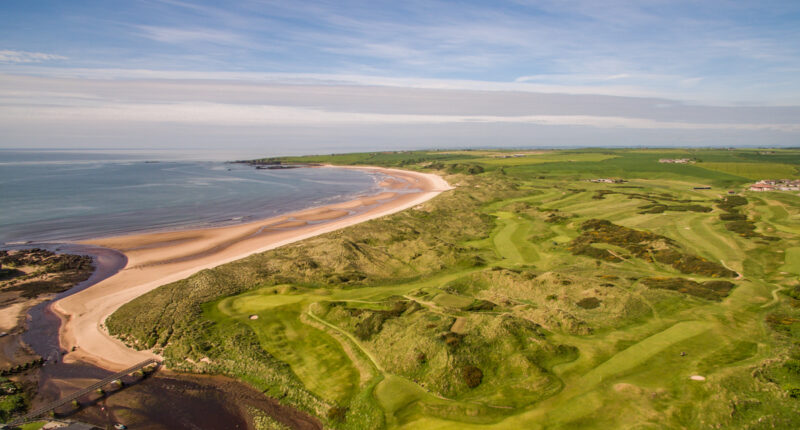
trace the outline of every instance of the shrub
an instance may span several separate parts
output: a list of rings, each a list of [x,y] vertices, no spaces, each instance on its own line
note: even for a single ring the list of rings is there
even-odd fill
[[[451,351],[456,349],[461,343],[461,339],[465,336],[460,334],[452,332],[446,332],[442,337],[442,339],[447,346]]]
[[[459,173],[463,173],[473,175],[479,174],[484,172],[484,168],[482,166],[475,164],[452,164],[446,169],[448,173],[454,174]]]
[[[691,255],[683,255],[680,261],[672,264],[673,267],[684,273],[694,273],[706,276],[715,277],[731,277],[736,275],[736,272],[732,271],[717,263],[709,261],[703,258]]]
[[[568,220],[571,216],[566,216],[553,212],[548,215],[547,219],[545,219],[545,222],[550,223],[561,223]]]
[[[462,368],[462,377],[464,381],[469,388],[474,388],[480,385],[482,381],[483,376],[483,372],[478,368],[472,365],[467,365]]]
[[[727,281],[707,281],[703,283],[699,283],[685,278],[646,278],[641,281],[650,288],[666,289],[714,301],[719,301],[728,296],[729,293],[736,285]]]
[[[792,359],[788,359],[783,365],[785,369],[791,373],[796,375],[800,375],[800,361]]]
[[[384,323],[390,319],[399,317],[407,310],[413,311],[419,309],[419,304],[409,301],[404,300],[394,302],[392,310],[376,310],[348,309],[352,315],[360,315],[364,313],[369,313],[368,316],[357,323],[354,334],[361,340],[368,340],[381,331]]]
[[[752,235],[756,227],[754,223],[745,219],[746,220],[740,220],[729,222],[725,224],[726,229],[746,236]]]
[[[595,297],[590,297],[582,299],[576,303],[576,305],[584,309],[594,309],[600,306],[601,302],[600,300]]]
[[[793,330],[792,330],[796,325],[800,324],[800,319],[799,319],[783,314],[774,313],[767,316],[766,319],[767,324],[774,330],[786,334],[792,334]]]
[[[674,211],[683,212],[687,211],[696,212],[700,212],[704,213],[709,212],[713,209],[709,207],[698,205],[676,205],[654,204],[643,206],[638,209],[642,209],[641,214],[655,214],[662,213],[666,211]]]
[[[748,203],[747,199],[741,196],[735,195],[727,196],[720,200],[717,205],[719,208],[728,212],[732,212],[736,211],[736,207],[745,205]]]
[[[727,221],[731,221],[746,220],[747,216],[743,214],[730,212],[728,213],[723,213],[719,215],[720,220]]]
[[[495,303],[485,300],[479,299],[470,304],[465,310],[468,311],[490,311],[494,309],[497,305]]]
[[[343,422],[346,420],[346,416],[349,408],[336,406],[329,409],[327,415],[329,420],[339,422]]]
[[[668,264],[684,273],[695,273],[707,276],[722,277],[736,276],[736,273],[719,264],[694,255],[681,253],[674,242],[669,238],[648,232],[617,225],[606,220],[592,219],[585,222],[581,225],[582,233],[570,243],[570,251],[576,255],[583,255],[597,259],[613,262],[622,261],[619,257],[607,250],[593,247],[592,243],[605,243],[625,248],[637,257],[649,261],[653,259],[661,263]]]
[[[651,204],[653,205],[648,205],[640,207],[639,209],[641,209],[640,214],[655,214],[662,213],[668,209],[667,205],[659,204]]]
[[[800,300],[800,284],[799,284],[790,288],[783,290],[784,294],[789,295],[787,296],[791,297],[796,300]]]
[[[0,421],[7,422],[13,414],[26,410],[27,404],[24,395],[20,394],[13,394],[0,397]]]

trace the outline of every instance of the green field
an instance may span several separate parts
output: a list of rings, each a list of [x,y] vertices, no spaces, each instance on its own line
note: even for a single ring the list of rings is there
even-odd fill
[[[494,155],[491,157],[481,157],[468,160],[469,162],[497,166],[514,166],[549,163],[560,162],[595,162],[615,158],[616,155],[600,153],[576,153],[556,151],[550,151],[539,154],[522,155],[518,156],[506,154],[500,155]],[[509,158],[500,158],[502,157],[511,157]]]
[[[785,264],[781,266],[781,270],[800,276],[800,247],[793,247],[791,248],[785,249]]]
[[[754,428],[800,428],[800,197],[790,193],[752,193],[744,190],[755,174],[786,171],[800,163],[800,150],[673,150],[550,151],[513,158],[497,158],[505,152],[476,151],[379,153],[293,158],[287,161],[378,164],[438,172],[457,187],[414,209],[314,238],[208,270],[153,291],[121,308],[106,321],[109,330],[133,346],[158,350],[175,370],[225,374],[249,383],[274,398],[318,417],[327,427],[346,429],[401,428],[465,429]],[[660,164],[658,158],[690,157],[701,161],[693,165]],[[591,183],[586,178],[625,178],[625,183]]]
[[[798,172],[797,165],[793,165],[777,163],[761,163],[739,162],[722,163],[714,162],[704,162],[698,164],[700,167],[715,171],[722,172],[755,180],[766,179],[779,179],[794,178],[798,177]]]

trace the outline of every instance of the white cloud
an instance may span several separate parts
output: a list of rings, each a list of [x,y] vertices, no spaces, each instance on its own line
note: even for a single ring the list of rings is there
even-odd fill
[[[88,70],[84,72],[65,71],[71,78],[40,77],[0,73],[0,148],[24,145],[83,145],[87,143],[139,146],[142,142],[187,145],[202,141],[214,146],[233,139],[245,146],[267,141],[286,142],[288,138],[310,149],[334,142],[350,145],[351,150],[379,148],[438,147],[445,145],[580,145],[622,144],[651,145],[793,144],[800,135],[800,107],[730,107],[691,105],[668,99],[536,93],[532,84],[374,78],[354,76],[215,73],[196,73],[188,75],[178,72]]]
[[[679,93],[675,91],[662,91],[631,84],[626,85],[620,84],[611,85],[599,82],[604,81],[623,81],[623,79],[606,76],[595,78],[588,78],[583,75],[543,75],[523,77],[514,82],[408,77],[400,77],[345,73],[338,74],[328,73],[277,73],[210,71],[190,71],[135,69],[42,68],[30,67],[20,72],[36,76],[42,76],[99,80],[134,79],[191,81],[198,80],[237,81],[277,84],[359,85],[410,88],[486,91],[502,91],[602,95],[629,97],[666,97],[691,101],[701,100],[710,101],[716,104],[726,104],[728,100],[711,96],[704,98],[695,92]]]
[[[237,33],[209,28],[179,28],[148,26],[138,26],[137,28],[141,31],[141,35],[149,39],[161,42],[173,44],[178,44],[200,42],[210,43],[224,45],[240,45],[247,44],[247,39]]]
[[[0,50],[0,63],[37,63],[46,61],[61,60],[66,60],[68,57],[46,53],[11,50]]]
[[[642,118],[591,115],[461,115],[421,114],[394,114],[363,112],[344,112],[300,107],[265,105],[242,105],[211,103],[134,104],[110,103],[94,106],[0,106],[0,117],[12,122],[102,122],[196,124],[226,126],[353,126],[376,125],[457,124],[477,123],[494,124],[527,124],[561,126],[580,126],[600,128],[687,130],[727,130],[750,131],[768,130],[793,133],[800,132],[800,124],[758,123],[702,123],[679,121],[665,121]]]

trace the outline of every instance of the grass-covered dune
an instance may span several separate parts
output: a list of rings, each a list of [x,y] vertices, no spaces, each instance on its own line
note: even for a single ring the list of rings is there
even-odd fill
[[[260,160],[266,162],[382,165],[438,172],[456,187],[419,207],[234,262],[159,288],[122,307],[106,321],[109,331],[137,348],[152,348],[164,355],[170,367],[184,371],[226,374],[246,382],[283,402],[316,415],[330,428],[796,428],[800,425],[800,198],[794,193],[750,193],[745,184],[770,173],[797,178],[800,150],[674,150],[462,151],[370,153]],[[692,165],[658,163],[659,158],[691,158]],[[589,182],[599,178],[625,179],[616,183]]]

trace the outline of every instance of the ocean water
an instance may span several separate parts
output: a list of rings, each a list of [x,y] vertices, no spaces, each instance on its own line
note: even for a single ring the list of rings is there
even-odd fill
[[[113,151],[105,152],[0,150],[0,246],[28,242],[38,243],[68,241],[137,232],[237,224],[315,206],[349,200],[357,196],[381,192],[381,174],[333,168],[306,168],[275,170],[258,170],[250,166],[213,161],[182,161],[177,154]]]

